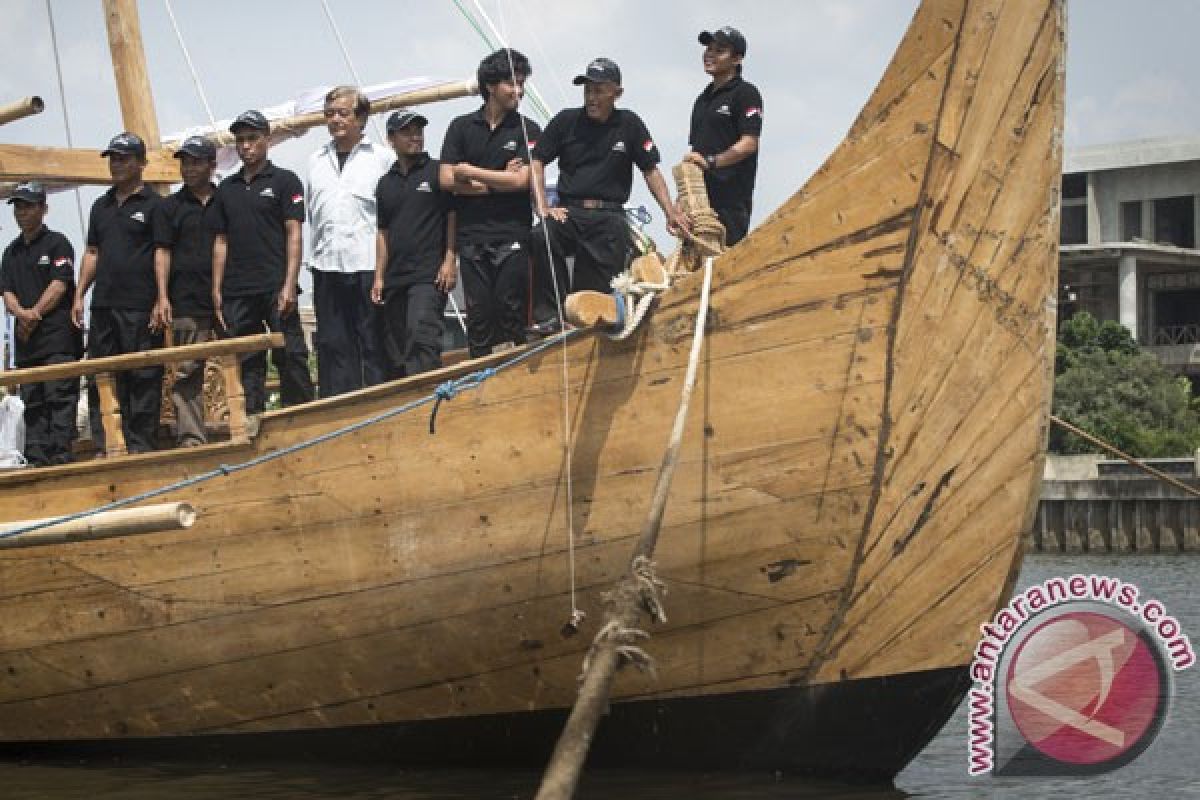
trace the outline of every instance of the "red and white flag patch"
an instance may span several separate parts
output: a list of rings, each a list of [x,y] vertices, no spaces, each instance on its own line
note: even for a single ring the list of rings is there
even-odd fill
[[[646,139],[642,145],[644,152],[649,152],[654,149],[654,142],[650,139]]]
[[[745,117],[749,118],[753,116],[761,116],[761,108],[757,107],[750,107],[745,110]]]
[[[60,257],[54,261],[54,266],[58,267],[67,266],[72,266],[72,260],[67,257]]]
[[[292,204],[299,204],[303,202],[303,194],[298,193],[298,194],[293,195],[292,200],[291,199]]]

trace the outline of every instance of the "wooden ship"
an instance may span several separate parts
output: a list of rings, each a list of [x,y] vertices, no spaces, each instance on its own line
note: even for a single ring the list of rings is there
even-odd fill
[[[779,770],[886,779],[897,773],[939,729],[961,699],[979,628],[1009,597],[1038,495],[1051,392],[1063,102],[1064,8],[1058,0],[924,0],[878,87],[840,146],[803,188],[714,265],[709,326],[696,394],[657,552],[658,575],[669,585],[668,622],[652,629],[657,676],[622,670],[593,748],[593,763]],[[283,740],[289,753],[328,753],[339,744],[409,762],[542,764],[566,715],[605,591],[626,569],[679,397],[701,280],[692,273],[664,293],[637,333],[621,342],[588,332],[530,358],[442,404],[432,436],[427,406],[234,475],[203,482],[161,498],[193,505],[197,522],[187,529],[0,549],[0,740],[9,754],[47,746],[229,748],[240,754]],[[230,440],[193,448],[0,474],[0,523],[78,512],[283,449],[428,396],[440,384],[526,353],[521,348],[429,374],[266,414],[256,435],[246,432],[233,391]],[[578,637],[562,635],[573,588],[588,619]],[[564,458],[564,384],[572,463]]]

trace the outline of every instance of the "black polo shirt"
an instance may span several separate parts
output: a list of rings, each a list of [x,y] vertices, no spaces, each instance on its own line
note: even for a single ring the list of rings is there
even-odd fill
[[[447,129],[441,154],[441,162],[452,165],[465,162],[486,169],[503,171],[510,160],[518,157],[529,163],[531,150],[542,132],[536,123],[515,111],[509,112],[495,129],[491,129],[481,109],[455,118]],[[457,223],[457,237],[460,242],[485,242],[522,241],[528,238],[532,222],[532,201],[529,191],[496,192],[475,196],[456,197]]]
[[[207,316],[212,314],[212,246],[214,235],[209,217],[215,204],[215,195],[204,205],[186,185],[160,203],[154,218],[153,231],[155,245],[171,250],[171,268],[168,293],[173,312],[176,316]]]
[[[162,198],[144,185],[118,205],[114,187],[95,200],[90,214],[86,245],[99,249],[91,305],[92,309],[113,309],[143,311],[151,311],[158,296],[154,271],[153,215]]]
[[[693,150],[703,155],[714,155],[725,151],[743,135],[761,136],[763,105],[761,96],[757,88],[737,75],[722,87],[715,89],[711,82],[695,101],[690,124],[689,143]],[[750,209],[758,161],[758,152],[734,165],[704,172],[710,201],[714,208],[735,208]]]
[[[533,157],[546,165],[559,158],[560,170],[557,188],[564,205],[569,205],[572,199],[588,198],[623,204],[629,199],[633,179],[632,168],[635,163],[643,172],[655,167],[662,159],[642,119],[634,112],[616,108],[605,122],[597,122],[588,117],[584,108],[562,110],[550,122],[533,150]]]
[[[52,281],[58,280],[66,283],[66,292],[56,307],[44,315],[28,341],[15,340],[17,366],[25,366],[52,355],[67,354],[78,357],[81,351],[81,337],[70,318],[75,280],[74,271],[74,249],[66,237],[43,226],[31,242],[27,243],[22,234],[13,240],[0,257],[0,293],[13,292],[22,307],[33,308]]]
[[[212,202],[213,207],[206,216],[211,222],[213,232],[227,236],[227,256],[222,288],[222,296],[246,296],[280,291],[286,272],[286,220],[294,220],[302,223],[304,219],[304,190],[299,178],[289,170],[278,167],[268,161],[248,183],[244,176],[244,168],[222,181]]]
[[[445,256],[447,218],[453,196],[441,190],[438,174],[439,162],[422,153],[407,174],[402,173],[400,158],[379,181],[376,191],[378,229],[386,234],[388,258],[384,276],[384,287],[388,289],[405,287],[412,284],[433,282]]]

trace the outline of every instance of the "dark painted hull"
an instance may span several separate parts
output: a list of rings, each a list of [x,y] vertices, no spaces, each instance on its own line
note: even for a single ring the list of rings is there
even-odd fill
[[[945,669],[887,677],[846,681],[827,685],[704,697],[620,703],[601,724],[589,761],[590,766],[780,772],[867,782],[888,782],[929,742],[959,704],[968,684],[966,669]],[[351,762],[375,762],[416,766],[537,767],[544,765],[565,720],[565,711],[541,712],[290,733],[15,744],[0,746],[4,758],[108,757],[159,758],[219,761],[236,755],[237,760]]]

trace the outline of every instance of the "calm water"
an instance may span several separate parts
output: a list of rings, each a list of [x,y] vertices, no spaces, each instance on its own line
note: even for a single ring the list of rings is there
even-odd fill
[[[1052,780],[968,778],[965,769],[966,712],[961,708],[924,753],[897,778],[895,791],[875,790],[769,777],[615,771],[587,775],[579,797],[630,800],[665,800],[669,798],[743,798],[747,800],[781,800],[785,798],[872,798],[996,796],[1018,798],[1115,796],[1169,798],[1200,795],[1200,771],[1194,766],[1200,749],[1200,666],[1176,675],[1176,695],[1168,722],[1150,749],[1131,765],[1110,774],[1093,778]],[[415,771],[384,767],[271,766],[233,763],[200,767],[190,764],[87,761],[72,763],[0,763],[0,798],[7,800],[148,800],[152,798],[285,798],[299,800],[330,798],[417,800],[475,798],[496,800],[531,797],[539,776],[534,772],[460,771]],[[1178,618],[1194,643],[1200,646],[1200,597],[1193,582],[1200,570],[1200,558],[1184,556],[1142,557],[1037,557],[1028,558],[1020,580],[1023,587],[1052,576],[1084,572],[1107,574],[1141,586],[1143,598],[1156,597]]]

